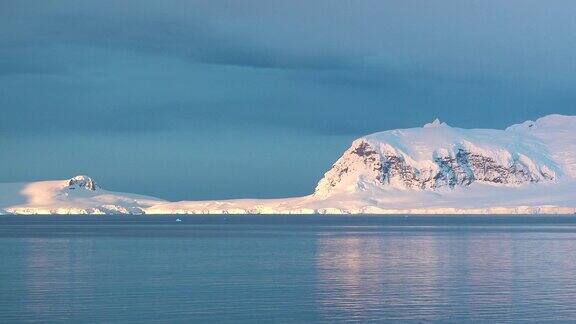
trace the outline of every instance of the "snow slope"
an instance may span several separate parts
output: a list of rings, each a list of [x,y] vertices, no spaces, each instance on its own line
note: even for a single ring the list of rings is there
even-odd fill
[[[138,195],[112,192],[101,189],[89,176],[77,176],[68,180],[46,181],[27,183],[14,183],[0,184],[0,213],[19,214],[143,214],[146,208],[164,202],[160,199]]]
[[[447,213],[488,214],[500,213],[513,214],[551,213],[558,214],[576,214],[576,116],[550,115],[539,119],[511,126],[504,130],[453,128],[437,120],[420,128],[403,129],[380,132],[357,139],[351,145],[324,175],[310,196],[282,199],[242,199],[238,200],[169,202],[154,198],[108,192],[101,189],[88,177],[77,177],[64,181],[50,181],[25,184],[0,184],[0,213],[94,213],[201,214],[285,213],[291,214],[330,213],[405,213],[428,214]]]

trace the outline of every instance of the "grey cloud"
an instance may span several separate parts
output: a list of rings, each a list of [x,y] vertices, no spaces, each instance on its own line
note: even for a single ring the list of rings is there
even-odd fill
[[[0,38],[0,48],[17,48],[41,44],[74,44],[84,46],[97,46],[103,48],[120,49],[162,56],[175,57],[188,61],[211,64],[264,68],[289,69],[322,69],[345,68],[350,66],[352,58],[340,53],[316,53],[306,54],[283,49],[269,47],[261,43],[256,39],[239,38],[217,30],[211,26],[210,22],[202,18],[196,18],[189,21],[173,21],[163,17],[104,16],[81,14],[67,15],[57,14],[34,19],[30,18],[29,25],[25,27],[26,33],[16,40],[11,34]]]
[[[21,48],[17,50],[0,49],[0,76],[11,76],[24,74],[57,75],[64,75],[70,72],[66,65],[52,58],[47,57],[46,53],[36,54],[43,51],[41,48]]]

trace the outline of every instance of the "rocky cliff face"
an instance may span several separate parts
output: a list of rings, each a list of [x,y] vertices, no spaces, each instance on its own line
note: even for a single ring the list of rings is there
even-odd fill
[[[441,188],[450,188],[465,187],[475,183],[481,183],[495,185],[520,185],[555,180],[557,174],[539,158],[532,158],[524,154],[526,150],[513,151],[514,145],[498,145],[499,139],[495,138],[493,143],[472,143],[467,136],[461,136],[461,130],[453,130],[448,125],[437,123],[429,124],[421,131],[414,129],[364,138],[354,141],[352,145],[324,176],[316,188],[315,196],[327,196],[335,192],[351,192],[371,188],[382,188],[391,187],[401,189],[426,190],[435,190]],[[415,151],[412,145],[426,148],[427,155],[418,153],[420,160],[408,153]],[[426,143],[426,135],[430,135],[431,143]],[[433,125],[438,125],[439,129],[434,129]],[[439,134],[440,140],[433,138]]]

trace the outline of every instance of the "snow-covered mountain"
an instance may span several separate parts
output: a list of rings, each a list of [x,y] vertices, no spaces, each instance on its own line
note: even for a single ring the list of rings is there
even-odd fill
[[[17,214],[143,214],[146,208],[165,202],[160,199],[138,195],[112,192],[100,188],[92,178],[81,174],[68,180],[46,181],[27,183],[10,183],[0,184],[0,213]]]
[[[435,190],[447,187],[451,189],[478,184],[517,186],[533,183],[552,182],[565,174],[564,170],[571,174],[572,159],[554,157],[553,143],[549,143],[549,139],[560,140],[565,142],[561,149],[564,155],[567,150],[573,152],[574,144],[569,140],[563,138],[574,122],[571,117],[549,116],[532,123],[513,126],[504,131],[483,129],[467,130],[451,127],[437,120],[420,128],[387,131],[373,134],[354,141],[352,145],[325,175],[316,188],[315,196],[326,197],[342,192],[375,191],[389,189]]]
[[[147,197],[106,192],[98,187],[92,179],[82,176],[63,181],[0,185],[0,210],[10,213],[135,213],[159,214],[184,213],[388,213],[576,213],[576,116],[550,115],[537,120],[511,126],[504,130],[454,128],[437,120],[420,128],[402,129],[376,133],[355,140],[319,182],[313,194],[308,196],[284,199],[251,199],[216,201],[195,201],[169,202]],[[14,205],[11,195],[21,200]]]

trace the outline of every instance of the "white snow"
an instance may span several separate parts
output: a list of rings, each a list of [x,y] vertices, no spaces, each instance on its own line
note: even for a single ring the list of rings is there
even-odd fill
[[[101,188],[89,176],[78,176],[68,180],[0,184],[0,214],[247,214],[328,214],[576,214],[576,116],[550,115],[539,119],[511,126],[504,130],[454,128],[437,120],[420,128],[390,130],[369,135],[355,140],[351,146],[324,176],[312,195],[282,199],[247,199],[212,201],[191,201],[171,202],[151,197],[107,191]],[[381,158],[385,156],[398,156],[424,179],[440,172],[437,159],[453,157],[460,149],[492,160],[499,165],[506,166],[519,162],[525,172],[537,175],[531,182],[495,183],[476,181],[463,185],[426,188],[407,188],[405,184],[394,178],[381,181]],[[367,155],[355,153],[363,143],[369,143]]]
[[[67,180],[45,181],[26,183],[8,183],[0,184],[0,209],[6,213],[19,214],[143,214],[145,208],[164,202],[160,199],[138,195],[112,192],[104,190],[96,186],[95,182],[89,176],[77,176]]]

